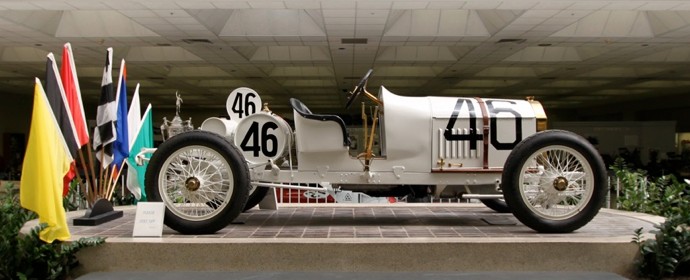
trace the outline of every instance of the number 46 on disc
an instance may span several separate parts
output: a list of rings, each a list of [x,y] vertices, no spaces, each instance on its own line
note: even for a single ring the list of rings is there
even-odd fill
[[[241,87],[232,91],[228,97],[226,104],[226,108],[228,114],[232,120],[238,121],[261,110],[262,102],[260,97],[257,92],[250,88],[245,87]]]

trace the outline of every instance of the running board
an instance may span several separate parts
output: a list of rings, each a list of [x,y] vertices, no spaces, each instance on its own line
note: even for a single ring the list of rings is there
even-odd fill
[[[328,190],[327,188],[321,187],[313,187],[305,186],[293,185],[276,183],[258,182],[251,182],[251,185],[256,186],[262,187],[279,188],[302,190],[314,191],[327,192]]]

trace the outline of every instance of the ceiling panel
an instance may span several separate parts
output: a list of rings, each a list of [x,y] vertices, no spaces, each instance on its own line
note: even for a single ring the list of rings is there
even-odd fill
[[[426,94],[507,97],[534,95],[552,108],[611,104],[628,95],[653,99],[655,94],[688,94],[690,86],[686,81],[690,74],[690,7],[687,1],[537,0],[504,1],[496,0],[333,1],[329,0],[247,1],[142,0],[137,2],[74,0],[38,1],[0,1],[0,93],[31,94],[30,84],[34,76],[43,77],[46,53],[54,52],[59,62],[63,43],[72,42],[77,68],[86,102],[97,102],[106,47],[115,48],[115,60],[127,59],[130,80],[141,83],[142,97],[162,103],[163,108],[174,106],[170,94],[180,90],[186,97],[184,106],[223,106],[227,93],[237,86],[254,87],[274,103],[287,100],[290,96],[304,97],[309,106],[339,113],[357,113],[343,109],[344,91],[350,90],[369,68],[375,69],[370,86],[385,85],[402,94]],[[273,108],[290,109],[284,104],[274,104]]]

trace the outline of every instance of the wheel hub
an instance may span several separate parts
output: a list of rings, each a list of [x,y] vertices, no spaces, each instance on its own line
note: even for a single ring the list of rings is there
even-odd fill
[[[185,182],[185,187],[190,191],[195,191],[199,189],[200,187],[200,181],[195,177],[189,177]]]
[[[563,191],[566,190],[566,189],[569,184],[568,180],[566,178],[562,177],[558,177],[553,181],[553,185],[555,189],[559,191]]]

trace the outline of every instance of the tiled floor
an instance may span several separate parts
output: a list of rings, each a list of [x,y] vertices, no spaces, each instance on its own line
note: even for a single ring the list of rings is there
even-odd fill
[[[354,205],[344,206],[340,205],[312,207],[308,206],[283,206],[278,210],[264,210],[254,209],[242,214],[231,224],[214,234],[197,236],[183,235],[165,226],[163,233],[163,238],[209,238],[211,242],[212,238],[267,239],[295,238],[308,239],[351,238],[357,239],[414,238],[530,238],[621,237],[631,237],[634,230],[641,227],[651,231],[653,223],[630,216],[626,212],[603,210],[588,225],[570,234],[540,234],[521,224],[510,214],[498,214],[482,206],[464,204],[450,205],[410,205],[398,204],[389,206],[368,206]],[[72,226],[72,220],[68,221],[73,238],[96,236],[113,238],[124,237],[131,237],[134,223],[135,207],[119,208],[125,213],[123,217],[98,226]],[[79,216],[69,215],[74,218]]]

